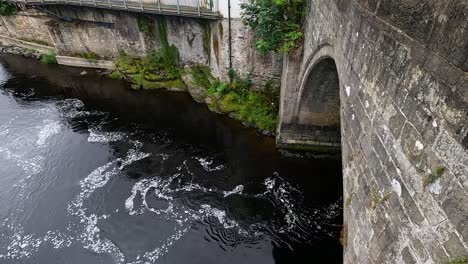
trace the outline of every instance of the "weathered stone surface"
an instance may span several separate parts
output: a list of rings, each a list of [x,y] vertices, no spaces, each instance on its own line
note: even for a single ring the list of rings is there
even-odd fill
[[[285,56],[281,95],[280,125],[277,142],[287,142],[288,137],[300,139],[318,129],[307,125],[307,121],[298,127],[298,104],[313,101],[306,98],[317,98],[333,93],[329,89],[339,89],[342,140],[346,146],[342,148],[344,160],[344,198],[354,193],[350,208],[345,210],[345,219],[350,223],[355,223],[348,231],[349,243],[344,263],[437,263],[468,253],[468,134],[468,81],[465,70],[468,57],[467,2],[459,0],[442,1],[434,0],[332,0],[328,1],[310,0],[309,11],[305,25],[304,46],[301,56]],[[316,86],[309,95],[304,88],[314,67],[324,58],[333,58],[339,77],[339,86]],[[447,172],[427,187],[423,183],[437,166],[443,166]],[[388,199],[372,210],[371,190],[389,194]],[[319,101],[314,101],[314,110],[324,105]]]
[[[194,83],[193,79],[190,72],[190,67],[186,66],[182,75],[183,76],[181,76],[186,86],[188,91],[194,100],[199,103],[205,103],[207,96],[206,89],[205,87],[201,87]]]
[[[76,56],[82,53],[93,53],[110,60],[117,57],[121,51],[132,56],[142,57],[161,48],[161,37],[165,37],[170,45],[175,45],[179,52],[180,65],[202,64],[210,67],[214,76],[224,81],[228,81],[229,61],[229,34],[227,34],[228,22],[226,18],[213,21],[208,21],[192,18],[184,18],[172,16],[150,16],[136,13],[75,6],[47,5],[48,13],[43,13],[28,9],[22,11],[20,15],[0,18],[0,35],[18,39],[38,41],[55,47],[60,55]],[[282,56],[274,54],[262,55],[256,51],[255,46],[256,38],[254,32],[242,23],[241,18],[233,18],[231,22],[232,32],[232,66],[243,77],[250,76],[254,85],[257,89],[262,89],[268,81],[275,84],[280,82],[282,65]],[[149,24],[150,32],[141,32],[138,25],[138,19],[143,19]],[[159,36],[158,24],[164,24],[164,36]],[[71,21],[62,20],[50,15],[51,12],[66,18]]]

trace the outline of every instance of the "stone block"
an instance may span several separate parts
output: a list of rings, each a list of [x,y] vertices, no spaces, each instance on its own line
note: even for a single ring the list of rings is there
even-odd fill
[[[468,248],[464,247],[461,242],[462,242],[459,236],[454,233],[450,234],[450,239],[446,241],[443,245],[444,249],[448,252],[450,256],[464,256],[468,254]]]
[[[442,208],[447,215],[451,222],[462,237],[466,240],[468,240],[468,196],[466,190],[456,185],[448,194],[446,198],[442,203]]]
[[[389,127],[390,131],[396,140],[397,139],[400,137],[403,127],[406,121],[406,119],[398,109],[394,115],[390,117],[389,123]]]
[[[411,253],[408,247],[405,247],[402,252],[402,258],[405,264],[415,264],[417,263],[414,257]]]
[[[403,203],[403,207],[408,215],[411,221],[417,225],[421,224],[424,220],[424,218],[412,197],[408,192],[408,191],[404,185],[401,185],[401,196]]]

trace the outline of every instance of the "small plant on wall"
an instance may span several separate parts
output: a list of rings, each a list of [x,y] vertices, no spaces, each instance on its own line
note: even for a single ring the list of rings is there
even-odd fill
[[[0,0],[0,16],[8,16],[16,14],[17,10],[15,6],[11,4],[4,0]]]

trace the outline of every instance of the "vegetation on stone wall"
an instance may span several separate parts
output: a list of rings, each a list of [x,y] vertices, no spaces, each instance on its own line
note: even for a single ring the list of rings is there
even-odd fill
[[[373,188],[370,195],[371,197],[371,204],[370,206],[373,210],[377,208],[377,206],[378,206],[386,202],[390,197],[390,193],[388,192],[386,192],[382,193],[379,189],[375,188]]]
[[[17,9],[16,8],[15,6],[4,0],[0,0],[0,16],[8,16],[16,14]]]
[[[251,1],[241,5],[243,11],[242,16],[244,23],[252,28],[256,33],[259,39],[256,44],[256,48],[262,53],[265,54],[271,51],[278,52],[289,52],[299,47],[302,40],[303,32],[302,23],[305,7],[305,0],[249,0]]]
[[[149,18],[143,16],[139,16],[137,19],[137,22],[139,30],[146,38],[151,39],[154,35],[154,26],[152,22]]]
[[[424,188],[425,187],[426,187],[434,183],[435,183],[435,181],[441,177],[442,177],[446,170],[446,168],[442,166],[438,166],[432,170],[430,174],[426,175],[426,176],[423,181]]]
[[[181,79],[180,70],[176,65],[168,64],[164,56],[161,52],[154,52],[143,58],[134,58],[122,52],[116,60],[115,59],[116,70],[110,74],[110,78],[125,79],[133,83],[133,88],[137,89],[141,88],[146,89],[156,89],[160,88],[175,89],[185,89],[185,86]]]
[[[167,23],[165,19],[161,17],[160,16],[157,20],[157,30],[160,43],[161,47],[159,53],[161,56],[162,61],[165,65],[172,66],[177,66],[178,68],[179,62],[179,53],[177,47],[174,46],[176,45],[170,45],[168,41],[167,24],[165,23]]]
[[[272,92],[263,91],[263,92],[251,90],[251,82],[249,78],[241,78],[235,72],[231,72],[233,79],[232,83],[226,83],[215,80],[210,76],[210,70],[206,67],[194,67],[191,71],[192,78],[197,86],[204,87],[208,95],[207,102],[209,107],[214,111],[224,113],[247,124],[258,128],[266,132],[273,133],[276,128],[277,122],[278,104],[271,102],[273,97],[277,97],[271,95]]]
[[[468,264],[468,254],[467,256],[461,257],[455,259],[444,263],[445,264]]]
[[[43,63],[50,64],[55,64],[57,63],[56,56],[57,56],[55,52],[48,52],[48,53],[41,55],[41,59],[39,60]]]
[[[97,60],[101,57],[95,53],[91,52],[84,52],[79,54],[79,57],[90,60]]]
[[[347,248],[348,234],[348,227],[346,223],[344,223],[342,227],[341,233],[340,236],[340,242],[345,250]]]

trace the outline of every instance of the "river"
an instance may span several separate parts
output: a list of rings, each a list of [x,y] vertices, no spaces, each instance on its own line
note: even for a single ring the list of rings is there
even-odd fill
[[[283,156],[275,149],[274,138],[262,136],[256,130],[244,127],[235,121],[209,111],[205,105],[194,103],[187,93],[162,91],[134,91],[124,82],[99,77],[95,71],[54,65],[46,65],[20,57],[0,55],[0,263],[192,263],[208,264],[237,263],[341,263],[342,248],[339,242],[342,219],[342,182],[341,161]]]

